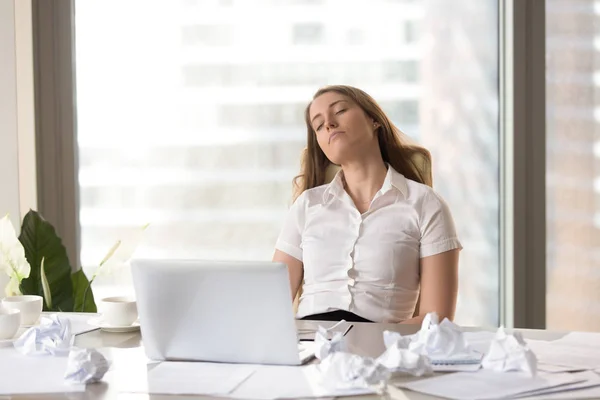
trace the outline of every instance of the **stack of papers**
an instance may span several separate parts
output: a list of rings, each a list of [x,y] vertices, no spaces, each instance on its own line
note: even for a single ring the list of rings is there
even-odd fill
[[[547,374],[534,377],[522,372],[497,372],[486,370],[471,373],[465,372],[449,374],[398,385],[403,388],[422,393],[457,400],[490,400],[504,398],[514,398],[520,395],[541,393],[543,389],[547,392],[552,388],[557,388],[563,385],[584,382],[586,378],[573,374]]]
[[[600,334],[594,333],[574,332],[568,334],[562,338],[551,342],[534,340],[528,340],[527,343],[536,355],[540,363],[546,365],[563,367],[562,370],[595,370],[600,368]],[[555,370],[560,370],[560,368],[555,368]]]
[[[543,389],[533,392],[529,392],[523,395],[522,399],[535,400],[559,398],[561,399],[570,398],[574,399],[593,398],[595,399],[600,398],[600,375],[592,371],[585,371],[577,373],[571,374],[571,376],[578,379],[582,379],[582,381],[548,389]]]

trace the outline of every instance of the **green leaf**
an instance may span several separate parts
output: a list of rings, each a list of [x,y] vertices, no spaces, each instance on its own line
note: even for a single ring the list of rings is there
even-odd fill
[[[46,305],[48,309],[52,309],[52,298],[49,284],[45,273],[44,264],[45,259],[43,256],[42,258],[40,270],[40,274],[43,292],[43,296],[46,303]]]
[[[24,218],[19,239],[25,249],[25,255],[31,267],[31,275],[20,283],[23,294],[31,294],[43,296],[43,287],[41,275],[41,262],[44,258],[44,269],[52,300],[52,308],[44,307],[45,311],[55,311],[59,309],[65,311],[74,311],[73,284],[71,278],[71,267],[66,250],[52,225],[41,217],[37,212],[30,210]]]
[[[80,312],[97,312],[97,308],[94,299],[91,287],[85,295],[86,290],[90,284],[85,274],[82,269],[80,269],[71,275],[71,279],[72,278],[74,294],[75,304],[75,311]],[[84,302],[84,294],[85,296],[85,305]]]

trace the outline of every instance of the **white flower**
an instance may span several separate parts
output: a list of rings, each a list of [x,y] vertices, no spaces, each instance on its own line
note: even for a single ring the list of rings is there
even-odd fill
[[[4,271],[11,279],[5,290],[7,296],[20,293],[19,288],[21,281],[29,276],[31,268],[25,256],[25,251],[17,236],[14,228],[10,220],[8,214],[4,218],[0,219],[0,271]]]
[[[121,267],[126,265],[142,240],[144,234],[149,224],[147,224],[140,228],[137,228],[132,231],[125,232],[123,239],[117,240],[109,250],[105,257],[100,263],[96,271],[92,276],[92,280],[99,275],[107,275]]]
[[[5,295],[9,297],[11,296],[15,296],[20,295],[22,294],[19,287],[20,283],[20,282],[17,278],[11,277],[5,288]]]

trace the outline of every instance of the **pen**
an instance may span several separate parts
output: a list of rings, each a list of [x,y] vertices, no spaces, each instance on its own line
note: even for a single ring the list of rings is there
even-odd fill
[[[354,325],[352,324],[350,324],[345,331],[344,330],[343,336],[346,336],[351,329],[352,329]]]

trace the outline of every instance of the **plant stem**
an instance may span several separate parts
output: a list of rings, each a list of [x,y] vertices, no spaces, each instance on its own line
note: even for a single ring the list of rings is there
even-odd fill
[[[95,275],[90,281],[84,292],[83,299],[82,303],[81,312],[84,312],[84,308],[85,308],[87,294],[95,278]]]

